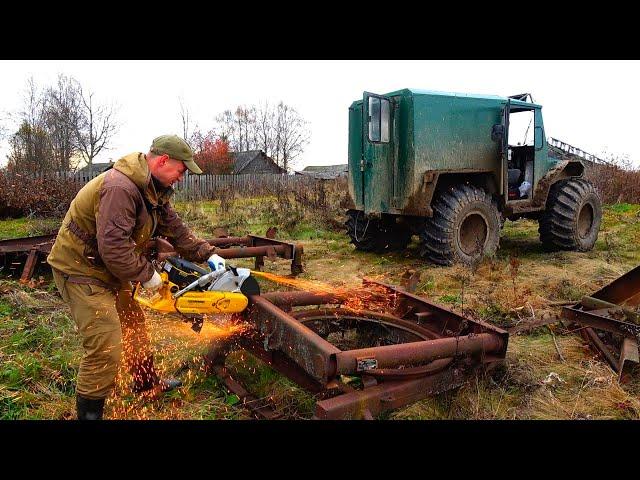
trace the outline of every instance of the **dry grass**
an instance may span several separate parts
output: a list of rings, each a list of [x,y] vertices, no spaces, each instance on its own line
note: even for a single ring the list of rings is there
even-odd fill
[[[303,240],[306,271],[300,278],[340,287],[360,285],[363,277],[377,278],[396,285],[407,268],[417,269],[422,276],[416,293],[459,312],[505,327],[520,326],[546,315],[559,315],[560,307],[548,305],[551,301],[574,300],[597,289],[640,263],[638,244],[640,228],[639,205],[607,207],[600,237],[593,252],[544,252],[537,238],[537,224],[531,221],[507,222],[498,254],[471,269],[464,267],[437,267],[423,262],[414,243],[407,252],[378,255],[353,251],[345,235],[315,226],[310,209],[294,230],[287,232],[282,226],[278,236]],[[462,387],[385,414],[380,418],[401,419],[576,419],[639,418],[640,373],[621,386],[608,366],[594,355],[575,332],[568,332],[562,325],[554,323],[551,327],[564,361],[560,358],[547,326],[511,336],[505,366],[489,374],[480,373]],[[71,418],[74,410],[73,383],[82,349],[63,301],[49,292],[22,287],[13,282],[0,284],[0,417],[5,418]],[[208,321],[199,336],[177,318],[148,313],[148,323],[159,370],[171,373],[187,361],[193,367],[182,376],[185,386],[157,401],[135,397],[128,389],[129,375],[121,371],[117,395],[108,401],[106,413],[111,418],[252,419],[251,414],[234,404],[235,400],[216,377],[205,375],[197,363],[210,342],[225,326]],[[227,360],[235,375],[255,396],[272,404],[285,418],[310,418],[315,398],[246,353],[236,351]],[[230,203],[225,214],[216,203],[179,204],[183,217],[202,235],[210,234],[214,228],[232,220],[237,212],[238,221],[231,234],[262,233],[275,217],[264,205],[277,204],[275,199],[238,199]],[[289,271],[288,261],[265,262],[266,271],[286,275]],[[239,266],[252,266],[251,258],[233,262]],[[265,291],[276,287],[264,284]]]

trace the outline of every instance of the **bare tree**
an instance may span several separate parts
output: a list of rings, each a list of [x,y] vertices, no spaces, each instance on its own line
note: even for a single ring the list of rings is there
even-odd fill
[[[235,115],[235,120],[237,136],[237,151],[247,151],[255,148],[255,138],[253,134],[255,130],[254,128],[256,115],[256,111],[255,107],[238,106],[236,110]]]
[[[232,151],[239,151],[261,149],[279,165],[286,169],[290,168],[309,142],[310,138],[310,133],[307,127],[308,124],[296,110],[280,101],[274,108],[266,102],[259,107],[253,106],[238,106],[234,112],[227,110],[216,117],[218,136],[228,141]]]
[[[180,113],[182,124],[182,137],[188,144],[191,137],[192,132],[191,125],[191,118],[189,110],[184,101],[182,97],[179,97]]]
[[[115,134],[119,127],[116,122],[115,118],[116,114],[116,109],[113,105],[109,106],[95,104],[93,97],[94,93],[90,91],[85,93],[81,89],[82,113],[76,131],[76,136],[78,147],[81,153],[87,161],[88,165],[92,165],[94,158],[104,149],[106,149],[109,141]]]
[[[257,109],[256,112],[254,126],[254,136],[256,147],[264,151],[266,155],[270,155],[273,149],[274,113],[267,102],[265,101],[264,105]]]
[[[304,147],[309,143],[310,137],[310,133],[307,127],[307,123],[294,108],[288,106],[281,101],[276,107],[275,134],[275,161],[287,171],[297,157],[304,151]]]
[[[71,170],[71,160],[78,150],[76,139],[76,133],[82,112],[81,88],[78,82],[72,78],[60,74],[56,86],[48,88],[45,93],[44,120],[51,144],[56,170],[65,171]]]
[[[197,127],[191,135],[189,144],[196,154],[197,153],[202,151],[207,140],[212,142],[215,141],[216,135],[213,129],[205,133],[201,132]]]
[[[219,137],[228,142],[232,150],[238,151],[238,144],[236,134],[235,116],[230,110],[226,110],[218,115],[215,119],[217,126],[217,132]]]

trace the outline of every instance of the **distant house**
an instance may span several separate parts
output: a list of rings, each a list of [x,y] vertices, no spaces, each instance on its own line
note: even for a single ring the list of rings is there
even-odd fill
[[[79,170],[78,169],[78,173],[85,174],[99,174],[105,171],[112,166],[115,162],[108,162],[106,163],[93,163],[92,165],[88,165]]]
[[[303,175],[308,176],[319,179],[334,179],[342,176],[346,176],[348,171],[348,164],[340,164],[338,165],[308,166],[301,171],[296,172],[297,175]]]
[[[234,152],[229,152],[234,161],[232,173],[235,174],[285,174],[288,172],[285,169],[277,165],[274,160],[269,157],[261,150],[252,150],[254,151]]]

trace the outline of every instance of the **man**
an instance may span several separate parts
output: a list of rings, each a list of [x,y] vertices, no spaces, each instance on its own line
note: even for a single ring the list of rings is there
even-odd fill
[[[47,260],[53,270],[54,281],[64,300],[69,304],[72,316],[81,335],[84,352],[77,377],[76,404],[78,419],[101,419],[106,398],[113,388],[121,353],[133,379],[133,391],[138,393],[150,390],[167,391],[180,385],[179,381],[172,379],[160,379],[154,370],[153,358],[141,308],[132,298],[132,283],[141,282],[143,288],[153,291],[162,285],[161,277],[142,252],[145,242],[158,235],[166,236],[179,254],[192,261],[204,262],[214,254],[215,249],[204,240],[194,236],[177,215],[169,203],[175,181],[181,180],[186,169],[196,174],[203,173],[194,161],[191,149],[182,139],[174,135],[164,135],[154,139],[148,153],[132,153],[116,161],[113,167],[87,183],[72,201]]]

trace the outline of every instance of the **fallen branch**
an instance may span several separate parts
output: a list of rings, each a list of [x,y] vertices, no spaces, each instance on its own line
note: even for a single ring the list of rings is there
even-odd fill
[[[554,302],[549,302],[545,304],[548,306],[562,306],[573,305],[577,303],[577,301],[552,301]]]
[[[564,364],[565,360],[560,350],[554,334],[553,331],[547,323],[547,327],[549,331],[551,334],[556,351],[557,352],[561,360]]]

